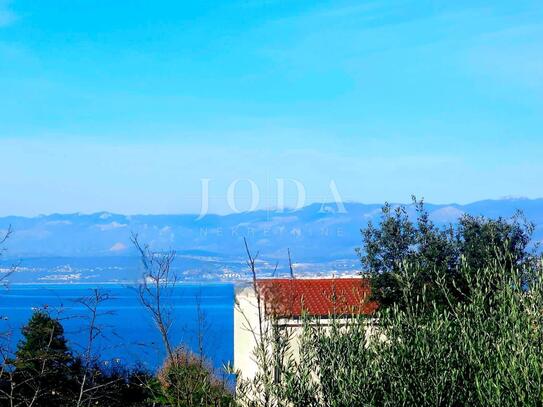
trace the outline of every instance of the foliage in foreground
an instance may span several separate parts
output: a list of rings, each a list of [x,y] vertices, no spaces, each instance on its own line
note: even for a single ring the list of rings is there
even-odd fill
[[[227,406],[233,403],[231,394],[223,381],[217,380],[213,370],[203,358],[198,358],[189,352],[176,352],[177,358],[174,363],[167,361],[156,376],[138,367],[130,369],[116,362],[100,361],[96,359],[88,366],[81,357],[72,355],[65,338],[62,324],[46,312],[40,310],[35,312],[22,331],[23,337],[13,358],[4,360],[0,377],[0,405],[13,406],[59,407],[88,406],[119,407],[168,406]]]
[[[213,368],[201,357],[184,348],[180,348],[175,351],[173,359],[167,359],[157,374],[157,382],[159,390],[154,400],[160,405],[171,406],[214,406],[221,407],[233,405],[233,396],[227,388],[227,383],[225,379],[221,380],[218,376],[214,374]]]
[[[462,301],[470,295],[470,271],[475,274],[485,267],[491,267],[498,261],[505,268],[530,266],[535,258],[532,251],[531,240],[534,226],[519,212],[510,218],[500,218],[494,219],[463,214],[459,219],[457,224],[440,227],[433,222],[422,201],[418,201],[413,197],[413,204],[414,213],[410,213],[407,207],[385,204],[382,209],[380,222],[376,226],[370,222],[362,231],[363,247],[358,250],[364,274],[370,277],[374,299],[378,301],[383,308],[396,304],[400,306],[409,305],[403,302],[403,290],[398,277],[402,272],[403,267],[407,262],[417,273],[412,275],[411,288],[411,296],[421,296],[424,289],[426,298],[433,301],[440,306],[447,306],[448,299],[443,296],[443,291],[436,283],[437,279],[447,286],[447,296],[453,296],[455,301]],[[459,272],[460,266],[464,266],[464,272]]]
[[[80,356],[74,356],[70,350],[66,341],[62,324],[42,309],[34,312],[28,323],[22,330],[22,338],[18,345],[14,357],[5,359],[2,364],[2,371],[0,377],[0,405],[13,406],[86,406],[90,405],[114,407],[119,406],[143,406],[149,395],[144,385],[153,377],[139,367],[128,369],[120,364],[95,360],[91,365],[86,365]]]
[[[402,306],[395,305],[380,311],[375,319],[352,317],[346,325],[344,320],[333,320],[327,327],[308,318],[304,323],[300,343],[299,359],[288,355],[281,363],[281,380],[267,387],[273,398],[266,406],[401,406],[480,406],[543,405],[543,271],[540,264],[529,270],[531,277],[529,288],[525,283],[526,270],[518,267],[506,267],[507,259],[497,258],[493,264],[477,271],[462,262],[459,272],[470,285],[470,296],[463,301],[455,301],[456,294],[437,274],[435,282],[441,298],[450,303],[448,307],[440,307],[434,299],[428,300],[423,290],[420,297],[412,295],[412,285],[416,270],[406,265],[397,277],[400,293],[403,297]],[[288,349],[282,348],[282,354],[289,355]]]

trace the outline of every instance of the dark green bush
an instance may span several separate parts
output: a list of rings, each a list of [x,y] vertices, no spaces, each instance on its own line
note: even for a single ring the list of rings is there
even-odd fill
[[[228,389],[226,377],[221,378],[209,363],[202,357],[196,355],[186,348],[178,348],[174,354],[174,358],[167,358],[157,375],[153,388],[154,400],[158,405],[182,407],[202,406],[200,407],[211,406],[223,407],[235,405],[232,392]]]
[[[409,264],[412,268],[411,296],[421,296],[424,289],[426,299],[430,302],[434,301],[440,306],[446,306],[447,300],[443,296],[443,290],[436,285],[436,277],[448,286],[448,295],[453,295],[456,301],[461,301],[469,295],[470,287],[467,279],[466,269],[476,273],[500,260],[506,268],[527,266],[534,261],[533,247],[530,243],[534,226],[519,213],[508,219],[504,218],[491,219],[463,214],[457,224],[439,228],[432,221],[422,202],[413,198],[416,217],[408,216],[408,207],[385,204],[382,209],[381,218],[376,226],[370,222],[362,231],[363,246],[357,250],[361,261],[363,273],[370,278],[374,300],[378,301],[382,307],[388,307],[394,304],[404,307],[402,288],[398,278],[405,264]],[[466,270],[462,274],[459,270],[461,264]]]

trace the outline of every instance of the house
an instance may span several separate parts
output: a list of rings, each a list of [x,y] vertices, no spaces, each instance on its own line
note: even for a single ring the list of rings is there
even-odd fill
[[[296,353],[296,337],[300,333],[302,324],[301,316],[309,316],[317,319],[321,325],[326,325],[332,316],[336,319],[356,315],[370,315],[377,309],[377,304],[370,300],[370,285],[368,280],[363,278],[310,278],[300,279],[296,278],[280,279],[259,279],[250,284],[237,287],[236,292],[236,304],[234,312],[234,366],[242,375],[244,379],[251,379],[258,371],[258,364],[255,359],[255,350],[263,334],[270,326],[271,321],[280,328],[289,330],[293,349]]]

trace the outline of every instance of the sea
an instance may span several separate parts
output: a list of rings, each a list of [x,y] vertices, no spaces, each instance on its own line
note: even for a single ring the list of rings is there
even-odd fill
[[[131,366],[140,365],[153,372],[164,362],[165,352],[158,331],[150,315],[141,304],[135,286],[120,284],[89,284],[67,283],[63,284],[13,284],[0,289],[0,332],[9,334],[3,338],[9,348],[14,349],[21,338],[21,329],[35,310],[44,309],[62,323],[68,343],[74,353],[84,352],[89,342],[89,310],[81,303],[81,299],[91,296],[95,288],[109,298],[98,307],[97,324],[101,333],[94,342],[93,353],[103,361]],[[233,323],[234,285],[230,283],[206,283],[178,283],[164,300],[171,311],[171,340],[175,346],[183,346],[197,353],[201,342],[206,359],[218,370],[233,360]]]

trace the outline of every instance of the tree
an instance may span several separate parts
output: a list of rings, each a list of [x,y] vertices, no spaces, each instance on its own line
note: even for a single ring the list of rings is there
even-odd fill
[[[58,406],[69,405],[68,400],[72,398],[75,390],[75,382],[71,374],[71,366],[73,362],[73,358],[68,348],[61,323],[56,319],[52,318],[47,312],[40,310],[34,312],[27,325],[23,327],[22,332],[23,337],[17,347],[15,358],[12,363],[15,369],[12,380],[18,388],[18,397],[23,405],[44,406],[54,405]]]
[[[439,305],[444,305],[445,301],[436,285],[436,279],[443,279],[459,301],[468,297],[470,288],[465,277],[459,270],[462,260],[475,273],[497,261],[505,267],[525,265],[533,261],[534,255],[529,251],[533,226],[519,213],[508,219],[502,218],[492,219],[464,214],[460,218],[456,226],[450,225],[440,228],[432,222],[422,200],[418,202],[414,196],[413,201],[416,211],[416,220],[411,220],[406,207],[401,205],[394,208],[387,203],[383,206],[380,222],[376,227],[370,222],[366,228],[361,230],[363,243],[363,247],[357,250],[361,261],[363,272],[371,279],[374,298],[384,307],[406,303],[401,291],[402,279],[406,271],[414,272],[411,296],[429,301],[435,299]],[[409,270],[405,269],[406,264],[410,265]]]

